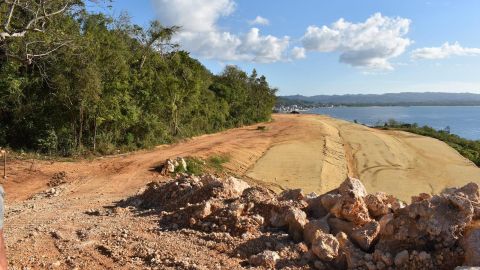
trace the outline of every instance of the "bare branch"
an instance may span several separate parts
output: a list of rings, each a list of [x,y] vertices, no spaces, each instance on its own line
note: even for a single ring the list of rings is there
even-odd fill
[[[6,22],[4,26],[5,31],[9,32],[9,27],[13,14],[15,8],[18,0],[14,0],[14,1],[11,5],[11,6],[10,10],[9,15]]]
[[[41,16],[36,16],[39,14],[36,14],[35,18],[30,21],[24,29],[27,30],[31,29],[34,24],[40,20],[43,20],[55,15],[62,13],[70,6],[70,1],[67,1],[67,4],[62,8],[52,13]]]
[[[70,0],[60,9],[50,13],[47,13],[45,5],[46,1],[42,0],[40,5],[36,8],[36,12],[28,8],[28,2],[24,5],[20,5],[19,0],[14,0],[13,2],[9,2],[5,0],[5,2],[11,5],[8,18],[3,27],[5,31],[0,33],[0,42],[4,41],[10,38],[20,38],[25,36],[29,32],[44,32],[45,25],[45,21],[51,17],[62,13],[66,11],[72,3]],[[33,13],[34,18],[29,21],[26,26],[13,32],[9,29],[12,19],[15,7],[17,6],[30,12]],[[44,21],[41,27],[37,27],[37,23],[40,21]],[[43,15],[39,15],[43,13]]]
[[[32,62],[34,58],[47,56],[48,55],[60,49],[61,48],[66,46],[73,42],[71,41],[68,41],[64,42],[52,49],[46,52],[39,54],[31,54],[27,53],[27,59],[30,63]]]

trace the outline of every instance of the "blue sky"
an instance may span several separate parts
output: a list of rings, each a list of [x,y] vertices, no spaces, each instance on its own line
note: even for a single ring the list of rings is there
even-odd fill
[[[249,72],[254,68],[266,76],[273,86],[278,87],[281,95],[297,94],[312,95],[324,94],[377,93],[414,91],[471,92],[480,93],[480,15],[480,1],[474,0],[451,1],[443,0],[422,1],[418,0],[363,0],[337,1],[304,0],[298,1],[280,0],[114,0],[112,8],[102,10],[115,16],[126,10],[136,24],[146,26],[150,20],[159,19],[162,23],[181,25],[184,30],[175,38],[183,47],[215,73],[221,72],[225,65],[234,64]]]

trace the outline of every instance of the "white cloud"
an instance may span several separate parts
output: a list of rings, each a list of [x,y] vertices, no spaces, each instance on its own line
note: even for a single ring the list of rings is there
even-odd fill
[[[162,23],[166,25],[174,25],[181,26],[186,31],[215,31],[216,27],[216,22],[222,17],[232,14],[235,9],[236,5],[233,0],[153,0],[158,15]]]
[[[302,59],[306,58],[306,49],[302,47],[294,47],[291,52],[291,55],[294,60]]]
[[[242,42],[238,49],[239,52],[247,56],[247,58],[252,58],[254,62],[258,62],[267,63],[274,62],[282,60],[285,52],[289,45],[290,38],[286,36],[282,38],[278,38],[270,35],[265,36],[261,36],[258,28],[252,28],[249,33],[241,37]]]
[[[371,69],[394,69],[389,60],[399,56],[404,53],[407,47],[414,42],[404,36],[408,33],[411,20],[398,17],[394,18],[383,16],[378,12],[362,23],[352,23],[341,19],[329,26],[324,26],[320,27],[314,26],[309,26],[302,40],[303,45],[307,51],[330,52],[340,52],[340,62],[344,63],[357,67],[365,67]]]
[[[260,35],[260,31],[256,28],[252,28],[246,35],[238,35],[227,32],[181,32],[178,37],[185,49],[199,54],[203,57],[209,59],[214,59],[224,61],[249,61],[263,63],[270,63],[283,60],[285,52],[289,45],[289,37],[278,38],[270,35],[264,36]]]
[[[220,18],[231,15],[234,12],[236,4],[233,0],[152,0],[156,8],[159,20],[166,25],[175,25],[183,27],[181,31],[175,38],[175,41],[180,43],[183,48],[198,56],[208,59],[213,59],[223,61],[243,61],[269,63],[280,61],[286,59],[286,52],[289,46],[290,40],[289,36],[277,37],[269,35],[263,36],[258,28],[251,28],[248,33],[244,34],[234,33],[222,30],[218,23]]]
[[[268,25],[270,24],[269,20],[263,17],[259,16],[258,16],[253,20],[249,21],[249,24],[252,25]]]
[[[412,52],[412,58],[415,59],[431,59],[429,60],[444,59],[453,56],[480,56],[480,48],[470,48],[462,47],[457,41],[453,44],[446,42],[440,47],[431,47],[421,48],[417,49]]]

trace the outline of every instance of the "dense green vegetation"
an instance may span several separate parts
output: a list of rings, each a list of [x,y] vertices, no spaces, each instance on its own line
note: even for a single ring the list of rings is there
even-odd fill
[[[88,153],[108,154],[171,142],[177,139],[268,120],[275,102],[275,90],[270,87],[265,77],[257,74],[255,70],[250,75],[233,66],[227,66],[221,74],[215,76],[186,52],[178,49],[178,45],[170,41],[180,27],[166,27],[154,21],[147,30],[133,24],[125,14],[114,19],[103,14],[93,14],[86,12],[82,1],[52,0],[24,0],[20,1],[0,1],[0,23],[5,31],[0,29],[0,146],[66,156]]]
[[[385,129],[389,129],[400,130],[409,132],[421,135],[435,138],[442,141],[446,143],[458,151],[461,155],[475,163],[478,166],[480,166],[480,140],[473,141],[462,138],[457,135],[450,133],[450,128],[448,127],[443,130],[437,130],[431,127],[427,126],[419,126],[415,123],[413,124],[409,124],[398,122],[394,120],[390,120],[383,125],[376,126],[378,128]]]

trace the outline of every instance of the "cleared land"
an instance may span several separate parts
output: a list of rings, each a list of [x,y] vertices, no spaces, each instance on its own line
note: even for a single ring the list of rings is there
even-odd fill
[[[376,130],[323,116],[305,115],[275,115],[273,122],[265,124],[266,130],[257,130],[257,125],[194,138],[180,143],[125,155],[78,162],[55,162],[20,160],[11,162],[8,167],[9,177],[3,184],[7,193],[6,232],[8,251],[12,269],[21,269],[24,265],[34,269],[56,267],[60,263],[60,269],[87,268],[131,269],[135,262],[120,262],[103,246],[111,246],[115,243],[122,243],[124,249],[129,250],[142,243],[155,243],[159,242],[158,224],[154,216],[138,216],[134,212],[122,211],[114,207],[118,201],[134,194],[149,182],[167,180],[153,170],[166,159],[181,156],[195,156],[204,157],[228,153],[230,160],[226,167],[232,173],[279,190],[283,188],[301,188],[308,192],[322,193],[335,187],[349,175],[358,177],[363,181],[369,192],[384,191],[407,201],[412,194],[438,192],[446,187],[463,185],[468,182],[480,183],[480,169],[442,142],[429,138],[402,132]],[[161,232],[162,256],[183,260],[191,260],[211,270],[219,266],[234,269],[239,263],[213,247],[206,247],[202,236],[189,235],[179,232]],[[54,175],[59,172],[66,172],[65,183],[56,188],[59,194],[52,196],[45,192]],[[89,209],[102,209],[99,214]]]
[[[463,157],[450,147],[439,140],[398,131],[383,131],[374,129],[329,117],[312,115],[292,116],[276,116],[278,122],[288,119],[298,121],[303,123],[289,140],[273,142],[270,150],[246,173],[250,177],[276,183],[284,187],[301,188],[308,192],[323,193],[338,185],[348,175],[360,178],[370,192],[383,191],[408,201],[411,195],[423,192],[428,193],[437,193],[447,187],[460,186],[467,182],[475,182],[480,183],[480,169],[471,162]]]

